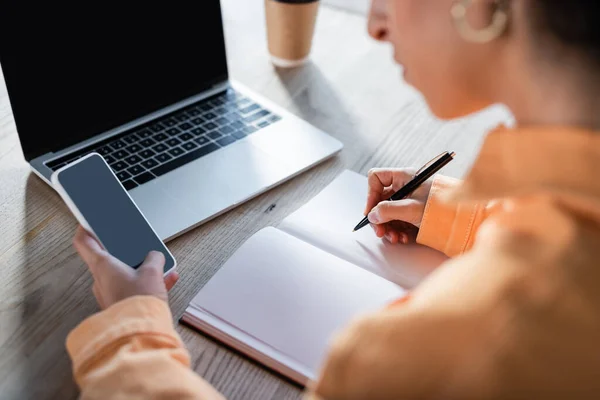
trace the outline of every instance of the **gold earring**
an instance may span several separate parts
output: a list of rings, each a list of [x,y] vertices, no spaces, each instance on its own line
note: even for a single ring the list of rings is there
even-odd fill
[[[469,23],[467,19],[467,12],[469,8],[473,3],[473,0],[461,0],[452,7],[451,12],[456,28],[463,39],[475,43],[487,43],[493,41],[504,33],[508,25],[509,17],[504,5],[504,1],[497,1],[498,8],[494,13],[491,24],[487,28],[481,29],[474,29]]]

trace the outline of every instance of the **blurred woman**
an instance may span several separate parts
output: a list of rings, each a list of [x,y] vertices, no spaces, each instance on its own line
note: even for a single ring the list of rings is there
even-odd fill
[[[335,338],[317,380],[308,387],[307,396],[324,399],[470,399],[597,398],[600,391],[600,204],[600,6],[594,0],[374,0],[368,30],[375,39],[391,42],[406,80],[423,94],[431,110],[442,119],[460,118],[499,102],[509,107],[517,123],[511,128],[501,126],[489,133],[473,166],[462,182],[438,175],[410,199],[396,202],[381,202],[415,173],[410,169],[376,169],[369,173],[369,199],[365,209],[376,235],[399,245],[414,240],[447,253],[451,258],[407,297],[396,304],[352,323]],[[75,377],[85,399],[107,398],[214,399],[221,395],[190,370],[189,356],[173,327],[166,291],[175,281],[162,282],[162,257],[153,253],[135,273],[103,251],[94,240],[80,228],[74,244],[95,277],[94,293],[104,310],[82,322],[68,337],[67,348],[72,359]],[[416,238],[403,228],[407,222],[419,229]]]

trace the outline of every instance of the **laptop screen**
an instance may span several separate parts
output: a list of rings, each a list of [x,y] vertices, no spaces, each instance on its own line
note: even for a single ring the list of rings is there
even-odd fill
[[[20,140],[27,160],[71,145],[194,95],[227,78],[228,74],[219,0],[132,2],[106,0],[95,2],[27,2],[20,0],[5,0],[0,3],[0,60]]]

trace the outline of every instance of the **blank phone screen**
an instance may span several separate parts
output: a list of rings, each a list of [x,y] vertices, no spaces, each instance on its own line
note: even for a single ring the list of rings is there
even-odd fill
[[[165,273],[173,267],[175,262],[167,251],[163,242],[155,233],[135,204],[102,158],[97,155],[93,155],[88,158],[60,172],[58,176],[58,180],[103,246],[109,253],[126,264],[137,269],[143,262],[148,253],[153,250],[162,252],[166,258]]]

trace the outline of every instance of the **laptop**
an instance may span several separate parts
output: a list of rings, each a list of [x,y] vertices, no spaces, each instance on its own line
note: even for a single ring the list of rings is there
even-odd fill
[[[0,6],[0,61],[24,157],[35,173],[48,184],[53,171],[92,152],[101,154],[162,239],[167,241],[294,177],[338,153],[344,146],[336,139],[230,78],[224,35],[222,12],[219,0],[184,2],[133,3],[110,1],[29,4],[18,0],[6,0]],[[266,43],[248,43],[263,52]]]

